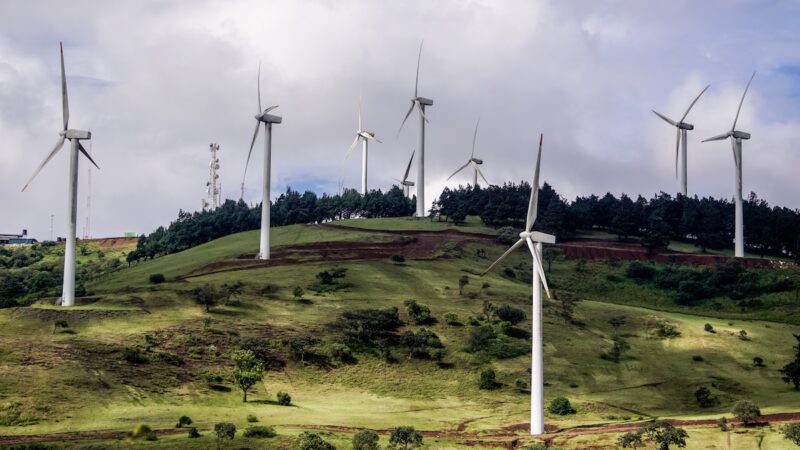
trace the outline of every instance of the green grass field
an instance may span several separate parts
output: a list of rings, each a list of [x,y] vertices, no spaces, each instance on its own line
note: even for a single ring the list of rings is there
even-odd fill
[[[225,237],[183,252],[134,265],[87,286],[94,296],[65,311],[43,300],[28,308],[0,309],[0,435],[36,435],[107,430],[126,431],[143,422],[156,429],[172,429],[180,415],[189,415],[204,436],[192,441],[183,433],[134,444],[143,448],[208,448],[215,445],[211,436],[214,423],[228,420],[244,431],[248,413],[259,417],[259,425],[274,425],[279,436],[265,441],[238,437],[227,448],[290,448],[297,433],[320,426],[347,427],[322,433],[339,448],[350,448],[351,428],[389,429],[402,424],[445,435],[425,437],[426,448],[468,448],[464,441],[483,440],[483,448],[502,447],[502,440],[485,436],[529,420],[529,395],[514,388],[518,380],[529,380],[529,340],[508,337],[508,341],[524,350],[520,356],[502,359],[466,350],[471,318],[480,318],[484,301],[530,310],[529,256],[519,251],[486,277],[477,276],[505,249],[502,245],[476,240],[446,242],[433,258],[416,259],[312,262],[184,277],[199,267],[257,252],[258,232],[247,232]],[[547,423],[560,429],[640,421],[658,417],[691,419],[729,416],[733,404],[742,398],[756,401],[763,413],[798,412],[800,395],[780,379],[777,369],[789,360],[800,320],[800,309],[793,292],[762,294],[763,307],[744,312],[724,302],[722,309],[711,308],[712,298],[693,307],[676,305],[669,293],[624,277],[626,262],[579,262],[555,261],[548,279],[556,295],[578,299],[573,324],[560,318],[558,301],[545,302],[545,400],[566,395],[578,411],[575,415],[546,417]],[[321,339],[313,351],[320,354],[342,337],[328,325],[344,311],[362,308],[399,307],[404,324],[400,332],[424,328],[410,323],[402,303],[409,298],[428,305],[438,322],[423,326],[437,333],[447,350],[442,365],[430,360],[408,359],[401,350],[393,350],[399,361],[389,364],[378,352],[356,351],[357,364],[325,365],[291,359],[282,339],[306,334]],[[229,378],[231,363],[227,355],[243,339],[258,336],[270,341],[287,366],[269,372],[251,392],[247,404]],[[395,235],[344,229],[296,225],[272,229],[274,251],[315,242],[389,242]],[[690,428],[689,449],[754,448],[758,433],[764,434],[764,448],[788,448],[773,426],[724,433],[712,428]],[[188,296],[188,291],[209,282],[217,286],[236,281],[245,284],[236,306],[219,306],[207,313]],[[378,230],[444,229],[448,224],[403,219],[347,220],[345,226]],[[553,443],[564,448],[614,448],[615,434],[555,437]],[[319,271],[345,267],[348,288],[317,294],[309,289]],[[618,364],[599,357],[611,347],[615,333],[625,338],[632,348]],[[125,347],[149,348],[150,363],[134,365],[121,358]],[[710,408],[698,408],[693,393],[698,386],[708,386],[719,402]],[[501,387],[491,391],[478,389],[479,372],[493,367]],[[657,337],[658,323],[673,324],[681,335],[669,338]],[[107,448],[128,448],[124,441],[104,440],[80,443]],[[276,405],[275,393],[289,391],[294,407]],[[147,281],[151,273],[163,273],[168,281],[154,286]],[[607,320],[622,314],[627,319],[616,332]],[[448,325],[442,318],[447,313],[456,313],[462,325]],[[223,383],[207,383],[204,372],[224,375]],[[174,366],[158,354],[180,355],[184,362]],[[292,292],[297,285],[305,289],[304,301],[294,300]],[[800,281],[797,268],[786,268],[779,273]],[[53,328],[58,319],[68,321],[68,331]],[[490,232],[472,221],[466,231]],[[469,281],[460,295],[458,279],[465,274]],[[753,367],[754,356],[764,358],[766,367]],[[716,333],[704,332],[705,323],[711,323]],[[746,330],[750,340],[739,339],[739,330]],[[759,277],[773,276],[773,270],[763,270]],[[519,431],[521,442],[535,442]],[[512,279],[502,269],[511,268],[516,274]],[[518,326],[530,330],[529,319]]]

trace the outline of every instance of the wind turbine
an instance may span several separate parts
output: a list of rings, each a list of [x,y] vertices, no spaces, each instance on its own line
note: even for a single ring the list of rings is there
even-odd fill
[[[415,185],[413,181],[407,181],[409,174],[410,168],[413,160],[415,151],[412,151],[412,154],[406,169],[402,180],[394,178],[394,180],[398,182],[402,187],[403,193],[405,197],[409,197],[409,188]]]
[[[425,106],[432,106],[434,100],[419,96],[418,92],[419,70],[420,65],[422,48],[424,41],[422,41],[420,45],[416,75],[414,96],[411,100],[411,105],[398,131],[398,136],[406,121],[411,114],[415,107],[418,109],[420,117],[420,155],[418,158],[418,183],[416,191],[417,196],[416,217],[424,217],[426,213],[425,202],[424,168],[425,144],[425,123],[428,121],[425,115]]]
[[[358,128],[356,136],[347,152],[346,157],[348,157],[354,149],[360,139],[363,139],[362,148],[362,176],[361,191],[362,195],[367,195],[367,177],[368,155],[368,141],[372,140],[379,143],[383,143],[375,137],[375,133],[363,130],[362,123],[362,104],[361,97],[359,97]]]
[[[508,255],[521,246],[526,243],[532,255],[533,286],[532,325],[531,404],[531,434],[543,434],[544,428],[543,369],[542,324],[542,285],[549,299],[550,294],[542,264],[542,243],[554,244],[556,240],[555,236],[534,231],[532,229],[537,216],[539,183],[539,172],[542,148],[543,135],[541,135],[533,181],[531,185],[531,193],[527,215],[525,230],[519,234],[520,239],[514,244],[489,267],[483,274],[487,273]]]
[[[730,131],[701,141],[703,142],[723,140],[730,137],[732,147],[735,166],[735,256],[739,258],[744,257],[743,213],[742,184],[742,140],[749,140],[751,136],[750,133],[736,130],[736,126],[743,102],[750,85],[756,73],[755,70],[747,84],[739,104],[733,124]]]
[[[254,116],[257,121],[246,163],[242,185],[242,192],[250,158],[262,122],[266,131],[263,167],[262,190],[261,228],[260,233],[260,250],[256,258],[267,261],[270,257],[270,194],[271,160],[272,125],[282,123],[282,117],[270,114],[270,112],[278,107],[277,105],[268,107],[262,110],[260,85],[260,73],[261,65],[259,64],[257,85],[258,93],[258,113]]]
[[[472,152],[470,157],[466,163],[460,167],[452,174],[446,179],[449,180],[458,173],[462,170],[466,168],[467,166],[472,165],[474,170],[473,187],[477,187],[478,181],[478,175],[480,175],[484,182],[488,185],[490,184],[480,170],[479,166],[483,164],[483,160],[474,157],[476,142],[477,135],[480,119],[478,119],[475,129],[472,146]]]
[[[91,139],[91,131],[68,129],[69,115],[68,99],[63,51],[63,46],[60,42],[62,103],[63,130],[59,132],[60,138],[53,149],[39,166],[22,189],[23,192],[44,167],[62,147],[68,138],[71,143],[67,209],[68,213],[67,235],[66,239],[61,306],[73,306],[75,302],[76,236],[78,171],[78,152],[82,153],[95,167],[100,168],[79,141]]]
[[[674,121],[652,109],[653,113],[671,125],[676,127],[675,169],[676,175],[680,182],[682,195],[687,196],[687,130],[693,130],[695,126],[684,121],[692,108],[705,91],[711,86],[707,85],[697,96],[691,103],[684,114],[678,122]],[[681,161],[681,169],[679,173],[679,158]]]

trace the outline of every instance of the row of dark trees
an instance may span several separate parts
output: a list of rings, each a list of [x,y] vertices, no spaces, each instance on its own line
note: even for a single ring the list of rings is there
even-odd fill
[[[316,223],[359,217],[398,217],[411,215],[415,209],[415,199],[407,199],[396,185],[385,193],[380,190],[374,190],[364,195],[354,190],[345,190],[343,193],[331,196],[326,194],[319,196],[310,190],[303,193],[289,189],[278,197],[270,209],[271,226]],[[183,211],[178,212],[178,218],[167,227],[160,227],[148,235],[141,235],[136,249],[130,252],[127,257],[128,264],[143,259],[151,259],[159,255],[175,253],[229,234],[260,228],[261,204],[251,207],[242,201],[227,200],[222,206],[215,210],[190,213]]]
[[[577,230],[604,230],[617,235],[620,240],[638,236],[645,246],[656,248],[666,246],[670,239],[691,242],[703,250],[731,248],[734,236],[734,205],[731,200],[706,197],[673,196],[662,192],[649,199],[639,196],[635,199],[623,194],[618,198],[608,193],[601,197],[594,195],[578,197],[572,202],[566,201],[546,182],[539,192],[538,216],[535,228],[552,233],[566,240]],[[509,226],[520,228],[524,225],[530,194],[530,185],[524,182],[520,184],[512,183],[484,188],[467,186],[456,189],[445,189],[430,211],[432,216],[444,217],[457,223],[463,221],[467,215],[479,215],[485,224],[496,227]],[[800,259],[800,210],[772,206],[752,193],[744,204],[745,240],[747,251],[764,255],[782,256]]]

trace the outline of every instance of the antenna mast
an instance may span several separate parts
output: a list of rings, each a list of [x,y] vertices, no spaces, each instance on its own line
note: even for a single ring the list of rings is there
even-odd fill
[[[214,143],[210,143],[209,148],[211,156],[209,164],[209,179],[206,184],[207,199],[202,199],[203,210],[213,210],[219,207],[221,198],[221,186],[219,183],[219,174],[216,172],[220,169],[218,153],[220,148],[218,144]]]

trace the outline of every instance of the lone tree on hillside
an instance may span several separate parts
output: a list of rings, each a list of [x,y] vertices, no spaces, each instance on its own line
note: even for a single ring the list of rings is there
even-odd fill
[[[800,446],[800,423],[793,423],[785,426],[781,428],[781,432],[786,439],[798,446]]]
[[[249,350],[235,350],[232,354],[232,358],[235,364],[233,371],[233,376],[236,383],[243,392],[243,402],[247,402],[247,394],[249,389],[258,382],[262,380],[264,371],[263,362],[255,356],[253,352]]]
[[[619,316],[615,316],[608,320],[608,323],[613,327],[615,336],[619,334],[618,333],[619,328],[626,324],[626,316],[622,315],[617,315]]]
[[[205,306],[206,312],[210,312],[210,308],[220,303],[225,296],[225,294],[212,284],[207,283],[203,285],[195,288],[190,291],[190,294],[198,305]]]
[[[793,347],[795,351],[794,359],[780,369],[783,381],[787,383],[792,383],[797,391],[800,391],[800,335],[795,334],[793,335],[798,342],[798,344]]]
[[[630,448],[635,450],[639,448],[643,448],[645,445],[642,436],[643,436],[641,430],[636,432],[628,432],[624,434],[618,438],[617,443],[621,448]]]
[[[354,435],[353,440],[353,450],[380,450],[379,442],[379,438],[378,434],[374,430],[364,430],[360,431]]]
[[[214,429],[216,436],[216,442],[218,450],[221,448],[221,444],[224,439],[233,440],[235,436],[236,432],[236,427],[233,423],[222,422],[215,424]]]
[[[551,274],[551,266],[553,262],[563,259],[564,253],[561,249],[554,247],[548,247],[543,249],[542,253],[542,257],[545,262],[547,262],[547,272]]]
[[[733,411],[734,416],[741,420],[744,425],[748,426],[751,424],[761,416],[760,408],[754,403],[748,400],[742,400],[735,404]]]
[[[389,440],[391,449],[401,449],[405,450],[421,446],[423,441],[423,437],[421,433],[415,430],[414,426],[401,426],[394,429],[391,434]]]
[[[649,440],[657,444],[659,450],[669,450],[671,444],[681,448],[686,447],[686,438],[688,438],[688,434],[684,429],[674,426],[667,421],[657,420],[643,426],[639,431],[647,436]]]
[[[459,278],[459,295],[463,295],[463,290],[465,286],[469,284],[469,280],[468,276],[464,275]]]

